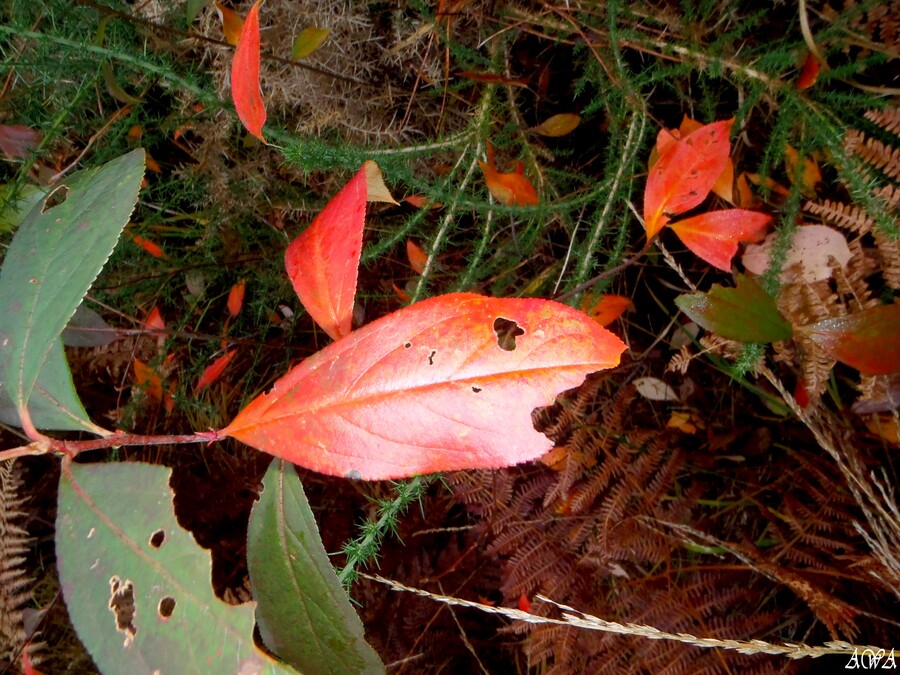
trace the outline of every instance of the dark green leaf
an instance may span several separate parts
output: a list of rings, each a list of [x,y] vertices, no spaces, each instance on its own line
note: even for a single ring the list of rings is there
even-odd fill
[[[292,464],[277,459],[272,462],[263,482],[264,491],[252,511],[248,529],[248,564],[254,596],[258,601],[257,620],[265,645],[274,653],[307,675],[349,675],[357,673],[384,673],[384,668],[374,650],[365,642],[362,624],[352,607],[323,547],[317,527],[300,482]]]
[[[143,464],[71,464],[60,480],[56,537],[56,552],[61,585],[73,626],[103,674],[141,675],[155,673],[293,673],[263,654],[253,645],[253,604],[231,606],[218,599],[211,588],[211,554],[198,546],[191,535],[178,526],[174,513],[172,492],[168,485],[171,469]]]
[[[683,294],[676,299],[676,304],[684,313],[703,328],[725,338],[745,342],[757,342],[766,343],[790,339],[792,332],[791,325],[781,316],[774,301],[757,282],[748,276],[738,274],[736,288],[726,288],[715,284],[708,293]]]
[[[137,149],[96,169],[78,172],[54,188],[33,207],[20,226],[6,254],[0,277],[0,381],[15,409],[22,409],[32,396],[38,378],[60,334],[111,253],[135,205],[144,170],[144,151]],[[67,409],[47,420],[43,428],[94,428],[80,409]],[[64,400],[67,394],[56,390],[48,390],[49,399]],[[51,387],[61,383],[55,379],[44,384]]]

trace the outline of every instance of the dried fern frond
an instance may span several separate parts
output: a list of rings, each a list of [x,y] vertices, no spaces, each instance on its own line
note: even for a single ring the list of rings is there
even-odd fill
[[[20,524],[27,518],[24,509],[25,499],[21,494],[22,481],[18,473],[18,463],[13,461],[0,462],[0,660],[11,660],[21,653],[30,637],[26,633],[24,622],[24,610],[31,601],[31,581],[23,566],[32,541],[26,531]],[[32,643],[28,647],[30,657],[39,645]]]

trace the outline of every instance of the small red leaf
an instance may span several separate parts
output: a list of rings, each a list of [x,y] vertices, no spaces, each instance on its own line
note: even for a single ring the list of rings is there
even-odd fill
[[[812,86],[816,82],[820,69],[820,65],[818,59],[811,53],[807,53],[798,78],[796,82],[796,88],[799,90],[804,90]]]
[[[28,127],[19,125],[0,125],[0,151],[10,159],[26,159],[30,153],[34,151],[39,147],[42,137],[40,134]]]
[[[286,269],[301,302],[312,318],[331,337],[336,340],[349,334],[352,327],[352,315],[357,282],[359,260],[361,251],[368,189],[367,167],[364,165],[339,193],[322,210],[307,229],[291,243],[285,254]]]
[[[644,194],[644,214],[645,228],[648,239],[656,235],[669,221],[669,216],[683,213],[704,201],[727,165],[730,150],[729,133],[733,120],[726,120],[703,126],[687,136],[672,143],[650,170]]]
[[[164,331],[166,329],[166,325],[157,306],[154,306],[148,315],[144,323],[147,328],[154,330]]]
[[[492,144],[487,143],[487,162],[478,162],[484,174],[488,189],[497,201],[505,205],[535,205],[539,204],[539,197],[535,189],[528,179],[520,173],[498,173],[494,160]]]
[[[242,280],[241,281],[233,285],[228,295],[227,306],[228,311],[231,317],[236,317],[240,312],[244,301],[246,285],[246,281]]]
[[[900,372],[900,304],[875,307],[845,316],[828,319],[795,329],[810,338],[832,358],[859,370],[864,375],[884,375]]]
[[[531,413],[535,407],[549,404],[558,393],[581,383],[588,373],[616,366],[626,345],[581,312],[554,302],[535,299],[499,299],[469,294],[451,294],[419,302],[367,325],[305,360],[276,382],[271,391],[254,399],[218,437],[231,436],[260,450],[326,474],[381,479],[468,468],[496,468],[535,459],[549,450],[552,442],[532,426]]]
[[[162,248],[155,243],[141,236],[135,235],[133,238],[133,242],[155,258],[165,258],[166,256]]]
[[[217,381],[236,354],[238,350],[229,350],[206,367],[195,385],[195,393]]]
[[[232,63],[231,82],[232,96],[239,119],[250,133],[265,143],[265,139],[262,134],[262,129],[266,119],[266,112],[260,89],[260,35],[258,11],[261,0],[256,1],[245,19]]]
[[[523,592],[518,599],[518,607],[520,611],[531,613],[531,603],[527,596]]]
[[[410,265],[415,272],[420,275],[423,274],[428,261],[428,254],[411,239],[407,240],[406,249],[407,255]]]
[[[738,243],[760,240],[771,219],[768,215],[760,212],[737,209],[708,212],[670,224],[670,227],[690,250],[706,262],[724,271],[730,271],[732,260],[737,251]]]

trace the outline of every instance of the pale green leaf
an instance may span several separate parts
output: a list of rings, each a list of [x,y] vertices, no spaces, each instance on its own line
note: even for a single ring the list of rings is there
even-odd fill
[[[60,478],[56,532],[56,554],[60,581],[72,624],[103,675],[139,675],[155,673],[273,674],[294,672],[261,653],[253,644],[254,604],[231,606],[218,599],[211,588],[211,558],[176,521],[168,468],[143,464],[70,464]]]
[[[0,380],[14,406],[19,410],[31,398],[38,378],[60,334],[111,253],[135,205],[144,170],[144,151],[137,149],[98,168],[75,173],[52,190],[35,205],[24,219],[7,251],[0,275]],[[62,400],[65,396],[52,388],[46,393],[53,399]],[[87,423],[83,410],[66,410]],[[59,380],[44,382],[49,387]]]

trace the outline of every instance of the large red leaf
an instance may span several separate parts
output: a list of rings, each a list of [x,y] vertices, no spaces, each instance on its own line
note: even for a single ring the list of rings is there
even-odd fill
[[[380,170],[375,162],[367,161],[359,171],[316,217],[311,225],[289,245],[285,255],[287,273],[301,302],[311,316],[329,336],[336,340],[350,333],[364,226],[366,201],[387,201],[395,203],[384,185]]]
[[[872,308],[845,316],[823,320],[813,324],[797,328],[798,332],[805,333],[831,357],[856,369],[865,375],[884,375],[900,372],[900,303]]]
[[[497,468],[533,459],[550,450],[551,442],[532,427],[531,412],[535,407],[550,404],[557,393],[580,384],[587,373],[616,366],[626,345],[581,312],[554,302],[535,299],[498,299],[468,294],[450,294],[417,303],[361,328],[302,362],[241,411],[229,426],[212,437],[233,437],[258,449],[322,473],[371,479],[383,479],[470,468]]]
[[[730,209],[709,212],[679,221],[669,226],[690,250],[703,260],[724,271],[730,271],[732,260],[737,251],[739,242],[758,241],[762,238],[771,219],[769,215],[760,212],[738,209]]]
[[[259,79],[260,69],[260,34],[258,13],[261,0],[256,0],[243,23],[232,64],[231,83],[232,96],[239,119],[251,134],[265,142],[262,131],[266,118],[265,106],[261,95]]]
[[[669,222],[669,216],[682,213],[700,204],[707,196],[727,165],[730,151],[729,132],[734,120],[726,120],[703,126],[687,136],[674,142],[664,151],[649,172],[644,197],[644,218],[647,237],[652,238]]]

